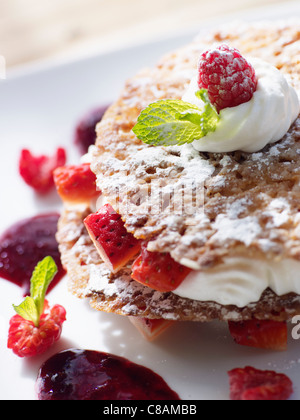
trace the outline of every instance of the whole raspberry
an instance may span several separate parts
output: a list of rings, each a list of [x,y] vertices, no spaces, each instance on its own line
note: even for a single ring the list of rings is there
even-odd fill
[[[64,148],[58,148],[53,156],[42,155],[36,156],[33,155],[30,150],[26,149],[22,149],[19,161],[19,171],[21,176],[26,183],[36,191],[41,194],[45,194],[49,192],[54,186],[53,173],[56,168],[65,165],[66,161],[66,152]]]
[[[33,322],[25,319],[19,315],[15,315],[10,319],[7,347],[13,350],[14,353],[20,357],[29,357],[44,353],[51,346],[60,338],[62,330],[62,325],[66,318],[66,310],[60,305],[55,305],[50,309],[48,303],[45,299],[45,304],[44,311],[40,318],[39,325],[35,326]]]
[[[218,112],[223,109],[229,107],[234,107],[249,101],[252,97],[257,87],[257,79],[254,68],[241,54],[237,49],[224,45],[222,45],[214,49],[206,51],[201,55],[198,66],[198,85],[200,89],[207,89],[209,98],[211,102],[216,108]]]
[[[66,310],[60,305],[54,305],[51,309],[45,297],[48,287],[55,276],[57,272],[57,267],[52,257],[48,256],[38,263],[33,272],[30,282],[30,296],[26,296],[24,301],[18,306],[13,305],[17,315],[13,316],[10,321],[8,334],[7,347],[20,357],[28,357],[37,355],[43,353],[60,338],[63,324],[66,319]]]
[[[266,370],[264,371],[248,366],[244,368],[237,368],[228,372],[230,388],[230,400],[287,400],[293,392],[293,384],[289,377],[284,374],[273,371]]]

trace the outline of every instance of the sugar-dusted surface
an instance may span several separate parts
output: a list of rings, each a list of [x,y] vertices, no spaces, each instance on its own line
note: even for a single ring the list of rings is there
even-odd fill
[[[153,100],[170,97],[180,98],[194,70],[199,52],[213,42],[231,42],[244,51],[266,57],[286,74],[299,93],[299,77],[297,64],[290,66],[289,56],[294,52],[300,38],[297,23],[279,23],[267,27],[260,24],[235,26],[220,30],[162,59],[155,68],[144,70],[127,82],[119,100],[109,109],[98,127],[98,138],[96,146],[92,150],[93,159],[92,168],[97,175],[99,186],[104,196],[122,215],[128,229],[139,238],[149,240],[148,249],[152,251],[170,252],[175,259],[195,269],[203,269],[219,262],[225,257],[238,256],[250,258],[275,259],[288,258],[300,260],[299,200],[299,155],[300,121],[298,120],[282,140],[254,154],[238,153],[218,154],[198,153],[191,146],[163,148],[146,146],[136,139],[131,130],[141,109]],[[60,224],[59,237],[63,258],[69,273],[71,290],[79,297],[89,297],[95,309],[121,314],[159,318],[206,321],[213,319],[234,320],[252,318],[288,319],[299,312],[299,297],[292,293],[279,297],[267,288],[259,301],[242,308],[180,298],[171,293],[161,294],[140,285],[130,279],[130,270],[125,270],[116,276],[111,275],[97,256],[82,225],[82,215],[67,211]],[[184,213],[181,213],[181,190],[186,184]],[[74,241],[66,239],[74,229],[78,229]]]
[[[281,70],[300,93],[300,61],[299,50],[300,44],[299,21],[250,24],[242,23],[221,28],[212,33],[199,36],[197,40],[186,47],[163,58],[156,67],[144,70],[126,84],[119,100],[111,107],[98,127],[98,138],[92,166],[102,191],[113,203],[123,202],[119,208],[128,229],[137,237],[149,240],[149,251],[168,251],[176,261],[189,261],[194,267],[203,268],[214,264],[228,256],[242,256],[273,259],[290,258],[300,259],[299,194],[300,123],[299,118],[284,138],[274,145],[266,146],[260,153],[250,154],[237,152],[225,154],[194,153],[188,147],[150,147],[140,143],[131,131],[141,110],[149,103],[162,98],[181,98],[195,68],[200,51],[215,43],[228,43],[240,49],[242,53],[264,58]],[[185,208],[182,214],[181,198],[175,193],[189,182],[188,188],[184,188]]]
[[[221,305],[214,302],[203,302],[182,298],[172,293],[161,293],[142,285],[130,278],[131,271],[130,264],[117,274],[111,274],[101,259],[84,227],[83,220],[90,211],[90,208],[79,210],[67,210],[60,221],[58,237],[63,263],[68,271],[69,290],[79,298],[87,298],[93,308],[102,311],[115,313],[122,315],[185,321],[211,321],[215,319],[236,321],[244,319],[250,319],[254,316],[258,318],[280,320],[290,319],[294,315],[300,313],[300,297],[292,293],[279,297],[274,294],[270,289],[266,290],[259,301],[242,308],[231,305]]]

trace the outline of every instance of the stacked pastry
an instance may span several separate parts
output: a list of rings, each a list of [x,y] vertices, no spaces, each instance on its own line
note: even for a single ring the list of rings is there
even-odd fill
[[[215,140],[210,133],[192,142],[169,143],[148,141],[138,135],[137,122],[144,123],[140,116],[153,104],[189,102],[189,91],[196,77],[199,90],[199,59],[205,51],[225,45],[238,49],[252,64],[262,60],[283,76],[286,84],[300,96],[300,46],[299,21],[231,24],[199,36],[189,45],[163,57],[154,68],[144,69],[127,82],[117,101],[110,107],[97,127],[97,141],[87,154],[91,169],[95,175],[99,197],[95,208],[94,199],[80,206],[66,205],[60,221],[57,235],[64,265],[68,272],[70,291],[80,298],[88,298],[95,309],[131,317],[179,321],[241,320],[258,319],[287,320],[300,312],[300,156],[300,121],[297,117],[299,110],[294,93],[292,105],[284,98],[286,114],[294,114],[283,134],[276,124],[283,118],[270,106],[258,113],[241,137],[249,142],[241,146],[232,134],[225,148],[222,135]],[[101,243],[100,222],[105,230],[112,216],[125,230],[120,237],[114,237],[116,247],[120,247],[120,254],[112,262],[114,252],[107,251],[111,238],[106,237],[106,244]],[[270,138],[260,127],[273,127],[279,138]],[[216,117],[222,121],[224,113],[215,107]],[[259,87],[261,72],[257,69]],[[242,124],[249,116],[248,110]],[[260,147],[251,147],[259,142]]]

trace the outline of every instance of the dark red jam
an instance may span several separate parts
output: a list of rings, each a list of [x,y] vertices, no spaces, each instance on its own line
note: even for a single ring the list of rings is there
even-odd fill
[[[71,349],[56,354],[46,361],[40,369],[36,384],[36,391],[39,400],[179,400],[179,396],[173,391],[169,387],[161,377],[149,369],[131,362],[124,358],[101,352],[89,350],[79,350]]]
[[[54,213],[40,215],[20,221],[9,228],[4,232],[0,238],[0,276],[16,284],[22,288],[25,295],[29,294],[31,276],[34,269],[38,262],[47,256],[51,256],[55,261],[58,268],[58,272],[50,286],[48,292],[55,286],[65,273],[61,263],[59,250],[58,249],[58,244],[55,237],[57,230],[57,225],[60,214]]]
[[[100,122],[104,114],[108,107],[108,105],[104,105],[96,108],[86,114],[79,122],[76,127],[75,132],[75,140],[74,138],[75,143],[78,147],[81,153],[84,154],[88,151],[89,146],[94,144],[96,139],[96,133],[95,129],[98,122]]]

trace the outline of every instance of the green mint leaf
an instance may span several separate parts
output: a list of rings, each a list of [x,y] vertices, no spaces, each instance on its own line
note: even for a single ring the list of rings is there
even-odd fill
[[[27,296],[23,302],[19,305],[18,306],[14,305],[13,306],[17,314],[21,316],[21,317],[25,319],[33,322],[35,326],[38,326],[39,322],[39,316],[34,300],[29,296]]]
[[[44,303],[46,292],[50,284],[57,272],[57,267],[52,257],[46,257],[38,263],[33,272],[30,282],[30,296],[27,296],[21,304],[17,306],[13,305],[16,312],[25,319],[33,322],[35,326],[38,326],[39,324],[40,317],[43,312],[44,307]]]
[[[218,113],[216,109],[212,104],[209,99],[208,94],[206,89],[201,89],[195,93],[195,96],[202,100],[204,104],[205,125],[208,132],[214,132],[220,119],[220,115]]]
[[[33,299],[36,305],[39,316],[42,314],[44,306],[44,301],[47,289],[56,274],[58,270],[53,258],[48,256],[44,258],[41,262],[39,262],[35,268],[30,281],[31,286],[30,289],[30,295]]]
[[[208,98],[206,89],[203,89],[195,94],[204,102],[204,108],[202,109],[190,103],[179,100],[161,100],[153,103],[143,110],[138,118],[137,123],[133,128],[133,132],[139,139],[148,144],[168,146],[171,145],[181,145],[185,143],[190,143],[205,136],[210,132],[215,130],[220,118],[216,110],[210,102]]]

